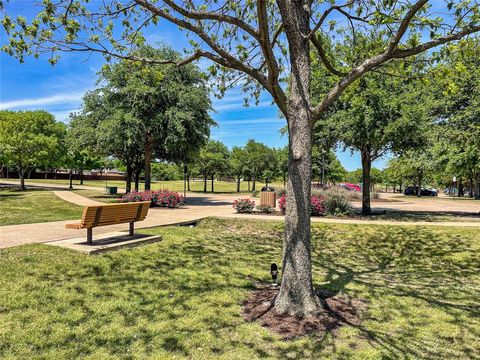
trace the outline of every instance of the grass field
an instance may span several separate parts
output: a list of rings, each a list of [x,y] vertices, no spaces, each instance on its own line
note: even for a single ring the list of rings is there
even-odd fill
[[[480,238],[476,229],[408,226],[314,225],[312,229],[313,266],[315,285],[350,298],[363,300],[367,307],[361,312],[362,323],[319,335],[313,335],[286,342],[255,323],[246,323],[240,316],[241,304],[256,283],[270,281],[269,268],[271,262],[281,263],[282,223],[208,219],[195,228],[177,227],[150,229],[144,232],[162,234],[163,242],[97,256],[88,256],[44,245],[29,245],[0,251],[0,358],[11,359],[141,359],[260,359],[475,359],[480,357],[480,260]]]
[[[74,219],[80,217],[82,212],[82,207],[61,200],[50,191],[40,190],[30,190],[25,192],[21,192],[15,189],[10,189],[0,189],[0,226],[5,225],[33,223]]]
[[[183,192],[184,186],[183,181],[158,181],[152,183],[152,190],[165,189],[174,191]],[[214,191],[217,193],[236,193],[236,183],[234,182],[219,181],[215,180],[214,185]],[[52,183],[64,185],[67,187],[69,183],[68,180],[40,179],[30,179],[26,182],[39,183]],[[101,187],[105,187],[105,181],[95,180],[84,180],[84,186]],[[190,181],[191,191],[199,192],[203,192],[203,181]],[[125,181],[108,181],[108,186],[116,186],[122,189],[125,189]],[[241,181],[241,192],[248,193],[248,182]],[[261,182],[257,182],[257,190],[260,190],[264,184]],[[211,186],[211,181],[207,181],[207,191],[210,192]],[[79,181],[74,181],[73,186],[81,184]],[[144,184],[142,182],[139,189],[144,190]]]

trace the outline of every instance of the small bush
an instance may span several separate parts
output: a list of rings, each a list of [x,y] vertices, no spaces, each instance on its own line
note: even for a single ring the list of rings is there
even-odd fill
[[[353,207],[347,197],[343,192],[334,190],[326,192],[325,197],[325,201],[324,203],[325,209],[328,214],[340,216],[347,216],[353,214]]]
[[[255,202],[249,199],[236,199],[233,204],[233,208],[235,208],[238,213],[252,213],[255,206]]]
[[[257,205],[257,207],[256,208],[258,212],[266,214],[269,214],[274,212],[274,208],[270,206],[267,204],[263,204],[261,205]]]
[[[180,207],[184,205],[184,198],[179,193],[167,190],[162,190],[160,191],[151,191],[131,192],[126,194],[122,197],[120,201],[126,203],[131,202],[150,201],[152,207],[164,207],[173,208]]]
[[[139,192],[133,191],[124,195],[120,200],[122,202],[126,203],[131,202],[152,201],[153,195],[153,191],[141,191]]]
[[[371,194],[371,198],[376,200],[380,199],[380,193],[376,191],[372,191]]]
[[[277,187],[276,186],[275,193],[276,191],[276,196],[277,198],[281,198],[282,196],[286,195],[286,188],[284,187],[279,187],[281,186]]]
[[[258,197],[258,192],[259,191],[256,190],[252,191],[252,197]]]
[[[162,190],[154,192],[152,200],[153,206],[173,208],[180,207],[184,205],[184,197],[177,192],[166,190]]]
[[[321,196],[311,196],[311,215],[314,216],[324,216],[326,213],[324,203],[325,201],[325,197]]]

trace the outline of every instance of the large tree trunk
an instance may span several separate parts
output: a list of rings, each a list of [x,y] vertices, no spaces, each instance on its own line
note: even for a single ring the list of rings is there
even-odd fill
[[[73,189],[73,170],[70,170],[69,173],[69,189]]]
[[[421,190],[422,180],[422,176],[420,173],[417,178],[417,184],[418,188],[417,189],[417,197],[421,197]]]
[[[370,192],[371,186],[370,177],[371,165],[372,161],[371,158],[370,149],[367,147],[361,151],[362,171],[362,214],[367,215],[371,214]]]
[[[126,174],[126,193],[130,193],[131,192],[131,188],[133,171],[131,165],[128,165],[127,163]]]
[[[474,181],[475,195],[475,199],[478,200],[480,199],[480,174],[476,174],[476,176],[474,176]]]
[[[470,176],[469,179],[469,198],[473,198],[474,196],[474,191],[473,176]]]
[[[151,188],[151,165],[153,149],[153,139],[152,135],[150,131],[148,131],[146,135],[145,150],[144,157],[145,157],[144,178],[145,176],[144,185],[145,190],[150,190]]]
[[[26,190],[25,183],[25,170],[21,169],[19,170],[20,184],[20,191],[24,191]]]
[[[257,177],[253,176],[252,181],[252,192],[256,190],[256,178]]]
[[[237,193],[241,192],[240,191],[240,184],[241,178],[239,177],[241,176],[237,177]]]
[[[206,194],[207,190],[207,176],[208,175],[204,174],[204,188],[203,190]]]
[[[84,184],[84,180],[83,167],[81,167],[80,170],[80,185],[83,185]]]
[[[136,168],[134,172],[134,189],[137,193],[140,189],[139,186],[140,180],[141,168]]]
[[[190,174],[187,174],[187,190],[190,191],[191,191],[190,186]]]
[[[464,195],[463,185],[463,181],[462,177],[460,177],[459,182],[458,196],[461,197],[465,196]]]
[[[213,194],[214,190],[214,176],[212,173],[211,178],[211,191]]]
[[[279,313],[304,316],[318,312],[321,308],[320,300],[314,291],[312,280],[311,248],[310,239],[310,204],[312,159],[311,155],[312,145],[312,125],[310,109],[310,62],[308,41],[302,37],[301,33],[308,34],[309,13],[303,8],[303,2],[288,0],[277,1],[281,10],[290,49],[291,75],[290,80],[290,93],[287,106],[287,118],[289,134],[289,150],[286,211],[285,218],[285,235],[283,249],[282,279],[279,293],[275,300],[274,309]]]

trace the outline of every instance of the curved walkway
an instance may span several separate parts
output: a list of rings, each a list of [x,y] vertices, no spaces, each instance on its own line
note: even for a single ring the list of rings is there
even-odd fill
[[[103,205],[103,203],[90,199],[73,192],[74,191],[53,191],[54,194],[58,197],[65,201],[78,205],[83,206],[88,206]]]
[[[249,214],[237,214],[232,207],[233,200],[239,196],[235,195],[204,194],[190,193],[187,199],[189,203],[184,208],[178,209],[152,208],[144,221],[137,223],[136,228],[144,228],[158,226],[172,225],[197,221],[203,218],[212,216],[227,218],[253,219],[267,221],[282,221],[284,217]],[[72,219],[73,220],[33,224],[11,225],[0,227],[0,249],[24,244],[37,243],[60,240],[77,237],[86,236],[86,230],[79,230],[65,229],[65,224],[80,220]],[[475,227],[480,227],[480,221],[446,222],[406,221],[325,218],[312,218],[312,222],[331,223],[375,225],[440,226]],[[47,184],[41,184],[45,187],[50,187],[56,195],[66,201],[83,206],[103,204],[69,191],[56,191],[60,187]],[[104,233],[128,230],[128,224],[121,224],[112,226],[95,228],[94,235]]]

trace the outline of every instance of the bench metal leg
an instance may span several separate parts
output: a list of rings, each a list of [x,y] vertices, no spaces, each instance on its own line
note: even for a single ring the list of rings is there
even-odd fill
[[[129,223],[129,236],[132,237],[134,236],[134,222],[130,222],[132,223]]]
[[[91,228],[87,228],[87,243],[88,245],[92,245],[93,243],[93,229]]]

